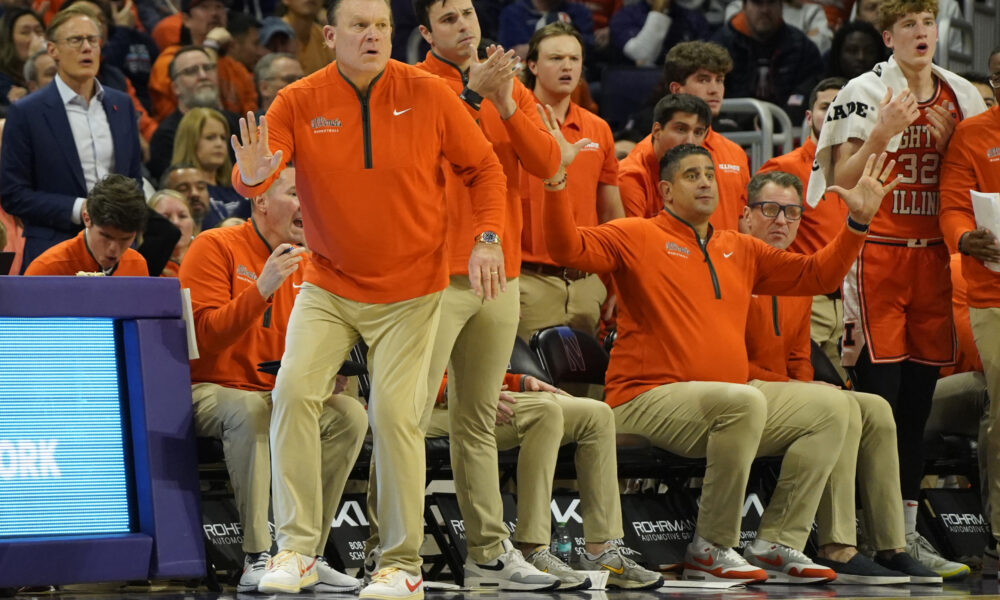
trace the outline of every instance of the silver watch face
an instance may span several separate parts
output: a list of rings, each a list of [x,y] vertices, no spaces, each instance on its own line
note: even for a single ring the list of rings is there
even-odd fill
[[[490,244],[495,244],[499,243],[499,235],[491,231],[487,231],[482,233],[479,237],[479,241]]]

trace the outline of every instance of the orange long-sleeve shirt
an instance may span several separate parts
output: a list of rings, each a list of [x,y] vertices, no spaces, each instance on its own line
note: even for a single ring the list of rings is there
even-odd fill
[[[752,177],[746,153],[742,147],[710,128],[702,145],[710,152],[714,164],[719,193],[718,205],[710,220],[714,228],[718,230],[730,229],[735,231],[738,227],[738,221],[747,202],[747,185]]]
[[[813,381],[813,368],[811,362],[810,322],[812,298],[807,296],[771,296],[754,294],[751,300],[745,336],[749,365],[749,380],[758,379],[764,381],[788,381],[792,379],[802,381]]]
[[[967,284],[962,272],[963,256],[955,252],[951,256],[952,304],[957,346],[956,366],[941,368],[941,377],[957,373],[973,371],[983,372],[983,366],[971,328],[968,303]]]
[[[648,135],[633,148],[627,157],[619,163],[619,189],[625,216],[650,218],[656,216],[663,208],[662,198],[658,188],[659,176],[659,161],[656,157],[652,144],[652,136]]]
[[[806,254],[811,254],[828,245],[842,228],[848,213],[847,207],[837,194],[826,193],[815,208],[811,208],[808,204],[804,204],[804,210],[795,240],[789,245],[789,250]],[[803,191],[807,189],[816,150],[816,141],[810,136],[802,146],[787,154],[770,159],[760,168],[759,172],[784,171],[796,176],[802,181]]]
[[[256,281],[272,251],[256,230],[251,219],[240,226],[208,230],[198,235],[192,242],[181,266],[179,276],[181,287],[190,289],[196,334],[200,358],[191,361],[191,379],[193,383],[208,382],[235,389],[270,391],[274,385],[274,376],[256,371],[258,363],[280,359],[283,353],[286,328],[293,303],[303,280],[303,265],[309,260],[304,255],[300,268],[291,274],[270,298],[263,298],[257,288]]]
[[[101,272],[102,268],[93,257],[86,245],[83,229],[75,237],[60,243],[48,249],[28,265],[24,275],[53,276],[72,276],[80,272],[94,273]],[[149,276],[148,269],[144,256],[129,247],[122,256],[112,275],[117,276]]]
[[[504,376],[503,383],[507,390],[518,392],[522,391],[523,381],[526,375],[507,372]],[[436,397],[436,404],[446,404],[447,400],[447,394],[446,394],[448,379],[447,370],[444,375]],[[502,390],[497,390],[498,394]]]
[[[750,172],[746,154],[741,147],[710,129],[703,145],[710,153],[714,164],[719,193],[718,205],[710,221],[716,230],[737,229],[739,219],[746,204],[746,187],[750,179]],[[622,161],[619,176],[622,201],[626,216],[643,216],[649,218],[657,215],[663,208],[658,185],[660,178],[659,160],[654,156],[651,133],[636,145],[626,159]]]
[[[559,263],[590,272],[611,273],[618,292],[618,332],[606,378],[606,400],[612,407],[624,404],[644,392],[664,384],[683,381],[713,381],[747,383],[749,370],[744,338],[751,294],[814,295],[837,286],[853,263],[864,241],[864,236],[844,229],[830,246],[811,256],[777,250],[761,241],[733,230],[711,231],[703,248],[693,228],[665,210],[652,219],[624,218],[595,227],[575,227],[564,191],[544,195],[547,241]]]
[[[504,171],[490,145],[453,90],[439,78],[417,68],[391,60],[363,97],[339,71],[336,63],[282,89],[267,113],[270,149],[296,165],[296,188],[304,219],[307,244],[314,256],[305,272],[305,280],[339,296],[366,303],[389,303],[413,298],[445,289],[449,278],[445,242],[446,208],[440,162],[443,155],[470,189],[476,231],[492,230],[503,236],[505,185]],[[237,165],[231,178],[235,189],[246,197],[256,197],[268,188],[277,173],[254,187],[243,184]]]
[[[515,79],[513,97],[519,108],[507,120],[503,120],[492,102],[484,101],[479,111],[466,104],[467,108],[476,120],[500,161],[506,178],[506,215],[502,245],[505,261],[506,277],[511,278],[519,276],[521,257],[521,233],[523,221],[519,183],[522,170],[536,177],[548,178],[559,169],[560,153],[557,143],[545,129],[538,114],[534,95],[519,81]],[[454,275],[467,273],[469,256],[474,244],[474,238],[482,231],[476,231],[473,225],[472,204],[466,184],[445,165],[444,170],[448,214],[447,221],[447,235],[450,273]],[[426,59],[415,66],[442,78],[457,95],[464,87],[468,77],[453,64],[428,51]]]
[[[566,140],[572,143],[588,137],[592,142],[584,147],[567,169],[569,195],[572,200],[574,218],[580,225],[598,225],[597,192],[599,183],[618,186],[618,162],[614,148],[614,140],[610,128],[604,120],[570,101],[566,117],[560,128]],[[521,261],[554,265],[560,264],[549,254],[545,235],[546,221],[542,209],[543,184],[541,178],[522,171],[520,185],[524,222],[521,239],[523,253]]]
[[[227,56],[219,56],[217,62],[220,100],[223,108],[238,115],[244,115],[248,112],[256,111],[258,106],[256,88],[252,75],[243,64]],[[153,118],[160,121],[177,109],[177,98],[173,90],[169,73],[169,65],[181,46],[171,46],[161,52],[152,66],[148,86],[152,102]]]
[[[961,235],[977,228],[969,191],[1000,192],[1000,106],[994,106],[985,112],[960,122],[951,138],[941,169],[940,192],[941,211],[939,224],[950,247],[955,249]],[[968,302],[971,307],[984,308],[1000,306],[1000,273],[990,271],[981,261],[965,255],[962,259],[962,271],[968,284]]]

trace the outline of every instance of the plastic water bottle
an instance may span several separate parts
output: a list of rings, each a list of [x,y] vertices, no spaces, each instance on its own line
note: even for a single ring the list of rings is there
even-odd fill
[[[566,522],[559,522],[553,533],[551,553],[568,565],[573,553],[573,540],[569,532]]]

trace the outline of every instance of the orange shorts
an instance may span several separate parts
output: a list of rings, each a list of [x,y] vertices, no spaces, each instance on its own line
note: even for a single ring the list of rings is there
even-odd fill
[[[854,366],[862,350],[866,348],[872,363],[890,363],[908,360],[934,366],[950,366],[956,361],[956,346],[952,312],[949,252],[942,241],[932,241],[926,246],[908,246],[906,241],[883,238],[873,240],[871,235],[845,279],[843,288],[844,332],[842,342],[844,367]]]

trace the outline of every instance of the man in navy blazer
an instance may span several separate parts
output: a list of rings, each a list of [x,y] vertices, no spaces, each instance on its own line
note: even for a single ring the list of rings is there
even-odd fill
[[[51,246],[73,237],[82,227],[80,213],[89,190],[108,173],[116,173],[133,177],[141,188],[141,158],[136,114],[128,95],[102,86],[96,79],[100,58],[101,28],[84,12],[69,6],[54,17],[47,32],[47,51],[57,63],[57,76],[49,85],[9,107],[0,150],[0,203],[5,211],[23,220],[25,242],[22,272],[34,259]]]

